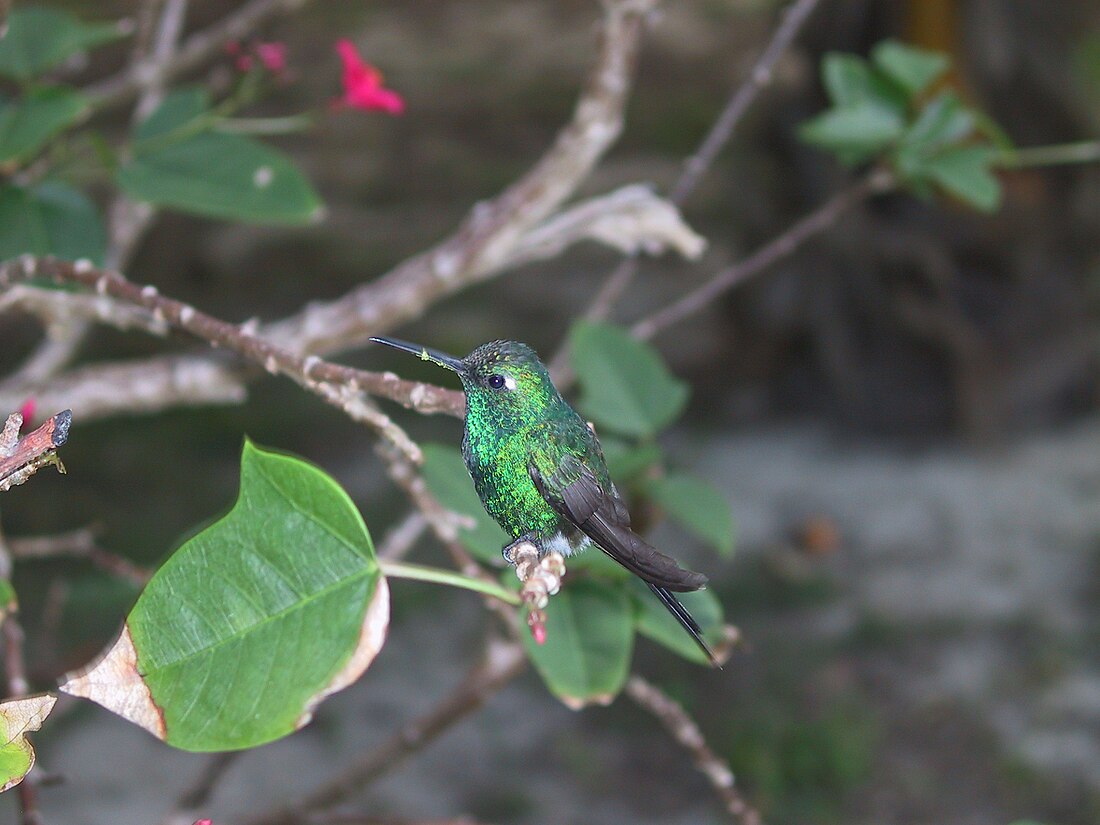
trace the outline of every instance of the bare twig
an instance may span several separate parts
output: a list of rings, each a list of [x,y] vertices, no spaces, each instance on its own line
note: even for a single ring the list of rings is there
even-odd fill
[[[183,407],[242,403],[246,396],[244,387],[225,366],[201,358],[186,356],[168,356],[142,361],[139,370],[132,361],[91,365],[67,372],[34,390],[33,394],[39,406],[50,410],[66,404],[76,409],[80,420],[86,422],[113,416],[156,412]],[[26,400],[25,392],[2,391],[0,395],[0,408],[12,408]]]
[[[131,562],[123,557],[105,550],[97,545],[92,529],[84,528],[64,533],[46,536],[24,537],[8,537],[7,542],[12,558],[19,561],[49,559],[63,557],[84,558],[97,567],[119,578],[125,579],[140,587],[144,585],[152,575],[150,571]]]
[[[244,819],[242,825],[297,825],[305,820],[308,814],[329,809],[349,799],[371,783],[478,709],[492,696],[524,671],[527,662],[525,654],[517,642],[490,641],[484,658],[457,688],[427,713],[407,723],[380,745],[366,754],[342,774],[291,805],[267,812],[260,812]]]
[[[424,533],[429,525],[423,514],[416,510],[411,510],[400,522],[389,529],[379,544],[377,554],[380,559],[391,561],[396,561],[405,557]]]
[[[787,9],[771,39],[743,82],[739,85],[695,152],[685,162],[681,173],[673,185],[669,199],[673,206],[682,206],[731,137],[744,115],[760,93],[771,83],[778,60],[789,47],[818,4],[821,0],[794,0]],[[623,258],[606,279],[584,316],[589,321],[599,321],[609,317],[614,306],[626,291],[637,272],[638,263],[636,253]],[[565,359],[566,353],[563,348],[550,360],[551,370],[559,381],[567,382],[570,377]]]
[[[632,335],[641,339],[649,339],[661,331],[708,306],[722,293],[756,275],[797,250],[808,240],[837,222],[844,214],[874,195],[889,191],[895,184],[892,174],[884,170],[876,170],[835,195],[814,211],[743,260],[717,273],[707,282],[661,310],[636,322],[631,328]]]
[[[234,751],[233,752],[215,753],[210,755],[195,781],[180,795],[176,807],[177,811],[183,811],[199,809],[209,801],[219,783],[225,776],[228,769],[245,751]]]
[[[638,675],[632,675],[626,683],[625,692],[634,702],[654,716],[677,742],[691,753],[696,765],[721,799],[727,811],[743,825],[760,825],[761,820],[759,813],[745,801],[736,788],[733,774],[728,765],[707,744],[699,727],[683,707],[665,694],[657,687]]]
[[[771,83],[778,60],[789,47],[821,0],[794,0],[786,10],[770,41],[750,71],[748,76],[735,92],[697,150],[685,163],[683,171],[671,190],[670,199],[675,205],[681,205],[692,192],[730,138],[742,118],[761,91]]]
[[[154,61],[145,61],[128,67],[117,75],[89,87],[85,92],[93,107],[100,110],[112,108],[131,101],[145,88],[152,84],[164,85],[185,74],[196,69],[218,54],[226,42],[246,38],[268,20],[278,15],[296,11],[305,5],[308,0],[251,0],[239,8],[210,26],[189,36],[182,44],[171,60],[159,65]]]

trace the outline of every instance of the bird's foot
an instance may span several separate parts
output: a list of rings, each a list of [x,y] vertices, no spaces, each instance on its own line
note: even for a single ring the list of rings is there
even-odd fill
[[[517,562],[517,553],[523,545],[528,545],[534,553],[537,560],[538,554],[538,550],[532,539],[528,536],[523,536],[502,548],[502,556],[507,563],[514,566]]]

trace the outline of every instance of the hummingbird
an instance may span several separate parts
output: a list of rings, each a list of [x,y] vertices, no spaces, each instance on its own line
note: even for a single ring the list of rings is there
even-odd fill
[[[706,575],[685,569],[632,532],[629,511],[610,477],[602,449],[593,429],[561,395],[534,349],[523,343],[503,339],[480,345],[462,359],[396,338],[373,337],[369,340],[410,353],[458,374],[466,396],[462,455],[483,507],[513,540],[501,550],[511,564],[515,547],[529,541],[543,555],[556,551],[566,557],[593,544],[644,582],[716,667],[720,663],[703,639],[700,626],[673,593],[699,590],[707,584]]]

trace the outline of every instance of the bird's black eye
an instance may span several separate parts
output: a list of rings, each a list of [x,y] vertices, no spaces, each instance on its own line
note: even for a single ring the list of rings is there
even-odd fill
[[[501,389],[505,384],[505,379],[503,375],[499,374],[493,374],[488,379],[488,385],[494,389]]]

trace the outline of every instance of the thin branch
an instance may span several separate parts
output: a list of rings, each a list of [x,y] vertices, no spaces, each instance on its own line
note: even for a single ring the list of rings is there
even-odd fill
[[[756,275],[798,250],[805,242],[836,223],[844,214],[873,196],[891,190],[895,184],[893,177],[886,170],[876,170],[835,195],[814,211],[743,260],[715,274],[710,280],[673,303],[653,314],[636,322],[631,328],[631,333],[637,338],[648,339],[672,325],[700,311],[712,303],[722,293]]]
[[[8,538],[7,543],[12,558],[19,561],[51,559],[65,557],[86,559],[95,566],[116,577],[127,580],[140,587],[147,583],[152,574],[148,569],[139,566],[123,557],[99,547],[92,529],[84,528],[64,533],[46,536]]]
[[[128,67],[118,74],[87,88],[85,94],[94,109],[103,110],[122,105],[137,97],[141,90],[152,84],[166,85],[182,75],[194,70],[219,54],[225,43],[246,38],[272,17],[300,10],[309,0],[252,0],[207,28],[193,34],[186,39],[171,60],[159,65],[154,61],[144,61]]]
[[[428,528],[428,524],[423,514],[414,509],[410,511],[399,523],[389,529],[379,544],[377,554],[380,559],[392,561],[398,561],[406,556]]]
[[[523,648],[516,642],[491,641],[483,659],[457,688],[427,713],[407,723],[374,750],[368,752],[343,773],[293,804],[271,811],[258,813],[244,819],[242,825],[299,825],[312,813],[324,811],[344,802],[480,708],[491,697],[524,671],[527,661]]]
[[[727,811],[742,825],[761,825],[760,813],[746,802],[735,787],[734,776],[727,763],[716,754],[707,744],[700,728],[683,707],[665,694],[657,687],[638,675],[632,675],[626,683],[625,692],[635,703],[654,716],[678,743],[691,753],[696,765],[722,801]]]
[[[180,795],[176,805],[177,812],[199,809],[210,800],[217,786],[225,776],[230,766],[236,762],[239,757],[243,755],[244,750],[211,754],[193,783]]]
[[[131,361],[90,365],[69,371],[32,391],[38,405],[48,410],[67,404],[77,410],[81,421],[86,422],[114,416],[157,412],[184,407],[243,403],[246,396],[244,387],[224,365],[194,356],[166,356],[137,362]],[[0,390],[0,408],[13,408],[26,399],[26,390],[14,393]]]
[[[695,152],[686,160],[679,176],[672,186],[669,200],[676,207],[682,206],[734,133],[744,115],[759,95],[772,82],[775,67],[783,53],[788,49],[821,0],[794,0],[787,9],[771,39],[743,82],[739,85]],[[626,291],[637,273],[638,263],[636,253],[623,258],[604,282],[584,316],[588,321],[600,321],[609,317],[615,305]],[[567,383],[571,376],[568,371],[564,347],[550,360],[551,370],[559,381]]]
[[[696,152],[686,161],[683,171],[673,187],[669,198],[675,204],[680,206],[693,191],[702,177],[729,140],[744,115],[761,91],[772,82],[775,67],[783,53],[788,49],[821,0],[794,0],[785,11],[781,22],[747,77],[731,98]]]

